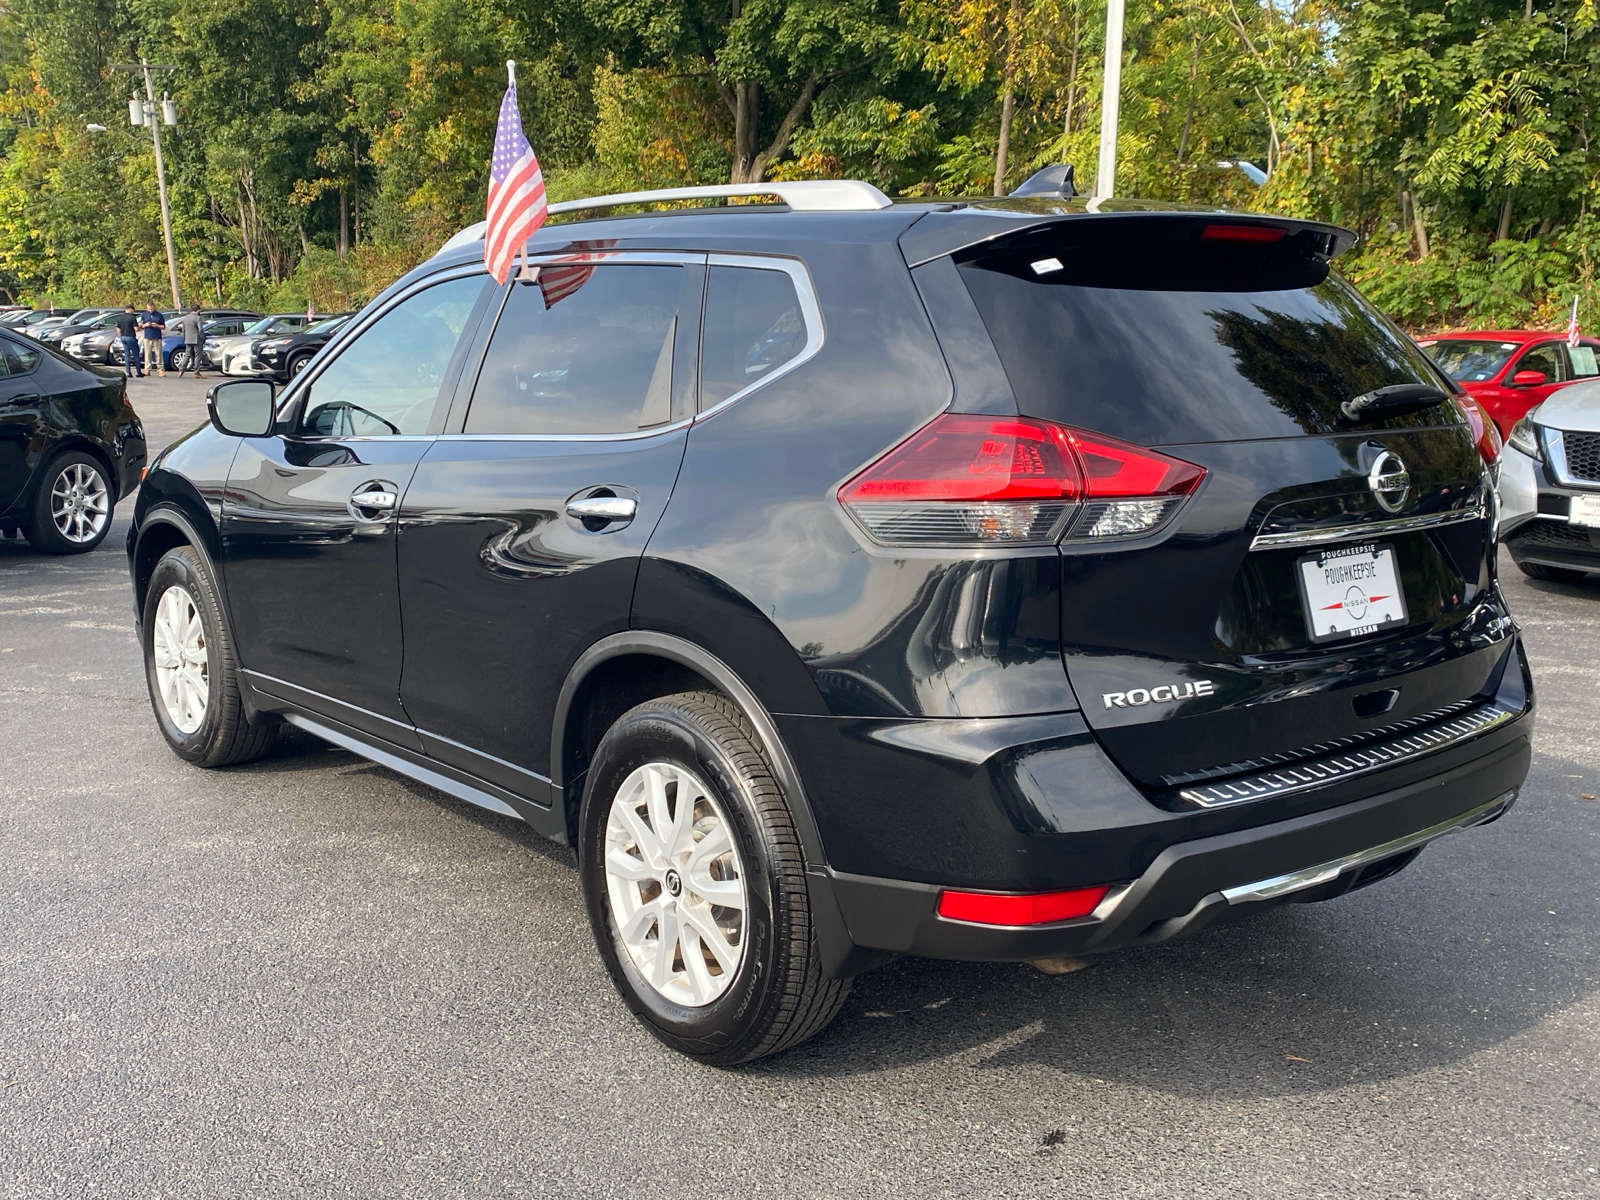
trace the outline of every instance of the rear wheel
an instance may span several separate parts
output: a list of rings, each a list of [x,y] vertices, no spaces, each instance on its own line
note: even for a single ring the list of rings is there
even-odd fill
[[[186,348],[180,347],[172,352],[170,360],[170,369],[182,372],[189,370],[192,366],[190,353]]]
[[[1575,582],[1583,579],[1587,572],[1577,569],[1552,566],[1542,564],[1518,562],[1517,566],[1527,576],[1544,581],[1561,582]]]
[[[713,1065],[732,1065],[783,1051],[816,1034],[836,1015],[849,991],[849,982],[824,978],[809,909],[803,857],[791,812],[749,725],[735,706],[718,694],[696,691],[647,702],[625,713],[604,735],[590,769],[579,824],[580,871],[590,919],[601,955],[627,1005],[652,1033],[672,1048]]]
[[[104,467],[93,456],[77,451],[70,451],[52,460],[46,465],[37,487],[24,530],[31,544],[43,552],[54,554],[78,554],[93,550],[105,539],[110,527],[114,502],[111,484]]]
[[[190,546],[178,546],[164,555],[153,570],[143,609],[142,636],[148,689],[161,732],[175,753],[198,766],[217,767],[244,762],[260,756],[272,745],[279,724],[276,718],[250,719],[241,699],[236,665],[215,586],[199,554]]]

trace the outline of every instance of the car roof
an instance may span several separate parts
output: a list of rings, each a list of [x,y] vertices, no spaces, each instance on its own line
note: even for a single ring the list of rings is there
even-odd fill
[[[1512,330],[1485,330],[1479,331],[1457,330],[1444,333],[1435,334],[1424,340],[1431,341],[1454,340],[1483,340],[1524,343],[1549,338],[1565,338],[1565,333],[1557,331]]]

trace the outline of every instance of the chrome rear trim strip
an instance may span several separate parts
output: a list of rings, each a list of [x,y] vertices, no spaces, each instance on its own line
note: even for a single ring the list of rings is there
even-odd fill
[[[1468,521],[1486,519],[1487,511],[1483,505],[1471,509],[1391,520],[1353,524],[1330,528],[1321,528],[1257,535],[1249,546],[1252,551],[1286,547],[1308,547],[1347,541],[1364,541],[1399,534],[1426,530]]]
[[[1307,762],[1262,774],[1200,787],[1184,788],[1178,793],[1182,799],[1205,808],[1218,808],[1289,794],[1330,784],[1395,765],[1406,760],[1436,752],[1487,732],[1518,717],[1521,713],[1489,704],[1431,727],[1335,756]]]
[[[1431,827],[1343,857],[1287,874],[1222,890],[1222,895],[1230,905],[1274,899],[1332,881],[1344,873],[1419,847],[1439,838],[1485,822],[1509,807],[1517,799],[1518,789],[1513,788],[1494,799],[1467,812]]]

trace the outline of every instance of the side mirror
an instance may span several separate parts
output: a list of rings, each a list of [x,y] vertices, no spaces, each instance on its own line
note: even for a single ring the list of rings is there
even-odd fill
[[[230,436],[261,437],[271,435],[275,419],[275,386],[267,381],[240,380],[217,384],[207,392],[207,408],[211,424],[221,432]]]
[[[1513,376],[1510,382],[1511,386],[1518,387],[1538,386],[1547,383],[1547,378],[1544,372],[1533,370],[1518,370]]]

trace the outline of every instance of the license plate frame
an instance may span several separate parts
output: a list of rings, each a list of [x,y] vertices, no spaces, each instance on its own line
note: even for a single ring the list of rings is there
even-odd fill
[[[1332,547],[1300,557],[1294,566],[1310,640],[1318,644],[1361,639],[1408,623],[1408,619],[1397,554],[1392,543],[1364,543]],[[1324,615],[1319,629],[1318,614]]]
[[[1600,528],[1600,495],[1582,495],[1572,497],[1570,501],[1569,514],[1569,523],[1583,528]]]

